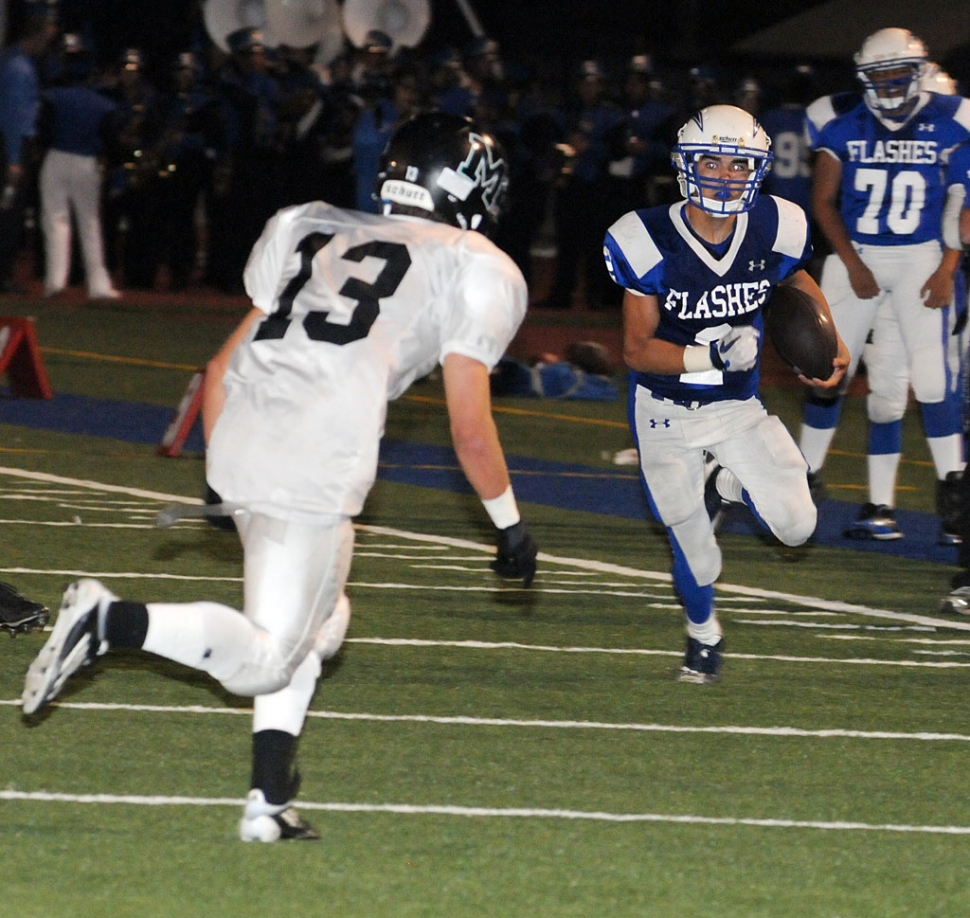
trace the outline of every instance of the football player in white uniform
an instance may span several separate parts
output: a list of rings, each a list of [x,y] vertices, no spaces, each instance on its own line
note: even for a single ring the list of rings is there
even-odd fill
[[[864,92],[823,97],[808,107],[807,127],[816,156],[813,185],[815,219],[834,249],[824,263],[821,284],[852,359],[846,380],[854,374],[868,336],[873,340],[865,352],[869,389],[869,498],[845,536],[883,540],[902,537],[894,513],[896,476],[901,452],[902,426],[910,385],[917,399],[936,472],[938,509],[942,517],[941,544],[958,540],[946,518],[964,463],[956,395],[959,356],[954,336],[953,277],[961,254],[940,244],[945,192],[942,172],[947,152],[970,138],[970,100],[920,89],[920,80],[929,62],[925,44],[905,29],[886,28],[868,37],[854,60]],[[842,401],[824,392],[807,399],[799,442],[814,475],[821,469],[837,425]]]
[[[804,268],[812,254],[807,217],[797,204],[758,192],[771,161],[770,140],[752,115],[731,105],[712,105],[696,113],[681,129],[672,156],[685,202],[629,212],[609,228],[604,253],[613,279],[624,288],[624,359],[632,371],[628,415],[640,458],[641,475],[654,516],[666,527],[673,555],[673,580],[686,612],[687,648],[679,680],[704,684],[718,680],[724,644],[714,605],[714,584],[721,572],[721,553],[716,541],[715,517],[723,503],[744,503],[784,545],[800,545],[812,535],[817,513],[809,492],[806,463],[780,419],[768,415],[758,396],[764,306],[774,285],[791,284],[808,293],[828,312],[818,287]],[[801,380],[826,387],[838,386],[849,358],[841,341],[829,380]]]
[[[112,647],[137,647],[206,672],[233,693],[254,697],[251,787],[240,824],[242,840],[319,837],[292,806],[299,782],[294,753],[324,660],[338,651],[351,613],[344,591],[353,549],[353,523],[375,479],[388,401],[441,363],[453,443],[461,466],[496,527],[497,553],[490,566],[498,575],[530,585],[536,570],[536,547],[520,517],[491,410],[489,372],[506,350],[525,314],[528,293],[520,270],[486,237],[498,218],[506,191],[507,164],[499,144],[466,118],[434,113],[417,116],[397,130],[385,150],[376,189],[384,213],[370,216],[317,202],[281,210],[270,220],[251,253],[243,279],[254,306],[208,367],[204,404],[208,479],[231,509],[244,547],[244,614],[217,603],[145,603],[120,600],[94,579],[81,580],[67,588],[53,633],[27,673],[22,708],[28,715],[51,701],[75,671]]]

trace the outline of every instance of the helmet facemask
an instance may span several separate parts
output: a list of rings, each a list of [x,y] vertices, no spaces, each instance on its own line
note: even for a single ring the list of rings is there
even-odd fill
[[[682,196],[698,208],[714,215],[724,217],[749,211],[754,207],[762,183],[771,165],[770,140],[756,120],[749,114],[733,106],[717,105],[699,111],[678,133],[678,142],[673,149],[671,159],[678,173],[678,182]],[[704,174],[704,164],[711,158],[729,157],[733,160],[743,160],[748,169],[745,174],[727,178]]]
[[[884,28],[870,35],[854,58],[857,76],[863,85],[866,105],[871,111],[891,119],[899,119],[908,115],[919,96],[920,90],[920,78],[927,66],[928,56],[924,43],[905,28]]]
[[[858,69],[857,74],[863,85],[866,104],[870,109],[891,117],[906,113],[920,91],[920,79],[924,63],[910,60]]]

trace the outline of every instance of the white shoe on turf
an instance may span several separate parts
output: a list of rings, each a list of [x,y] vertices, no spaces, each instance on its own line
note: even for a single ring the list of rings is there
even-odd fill
[[[55,698],[71,675],[107,651],[109,645],[99,636],[103,631],[103,620],[109,604],[119,599],[98,581],[93,579],[82,579],[70,585],[65,592],[52,633],[27,672],[22,698],[23,714],[32,714]]]
[[[951,614],[970,615],[970,586],[962,586],[951,592],[941,603],[940,612],[946,614]]]
[[[320,834],[304,820],[290,803],[278,805],[268,803],[262,791],[258,789],[253,789],[249,792],[239,827],[241,841],[249,842],[254,841],[269,843],[281,840],[319,840]]]

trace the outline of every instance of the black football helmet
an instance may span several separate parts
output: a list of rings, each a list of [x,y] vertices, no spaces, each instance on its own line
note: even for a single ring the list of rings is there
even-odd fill
[[[493,231],[504,208],[508,183],[508,164],[502,147],[492,135],[478,130],[470,118],[440,112],[418,114],[401,126],[391,137],[382,155],[374,192],[385,213],[425,212],[428,218],[488,235]]]

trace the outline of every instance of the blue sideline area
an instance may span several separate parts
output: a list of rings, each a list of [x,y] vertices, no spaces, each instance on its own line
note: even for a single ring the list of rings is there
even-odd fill
[[[631,468],[595,467],[508,456],[516,494],[521,501],[626,518],[651,518],[637,475]],[[69,433],[111,438],[128,442],[157,445],[174,414],[173,408],[60,393],[50,400],[16,399],[0,388],[0,423]],[[899,511],[897,517],[905,538],[892,542],[848,541],[841,534],[858,513],[857,503],[827,499],[820,508],[819,524],[814,537],[816,544],[956,565],[957,548],[937,546],[938,520],[933,514]],[[382,445],[379,479],[452,491],[469,491],[451,449],[388,439]],[[762,532],[746,510],[731,510],[721,530],[725,532],[752,533]],[[201,452],[204,447],[198,423],[185,444],[186,452]]]

